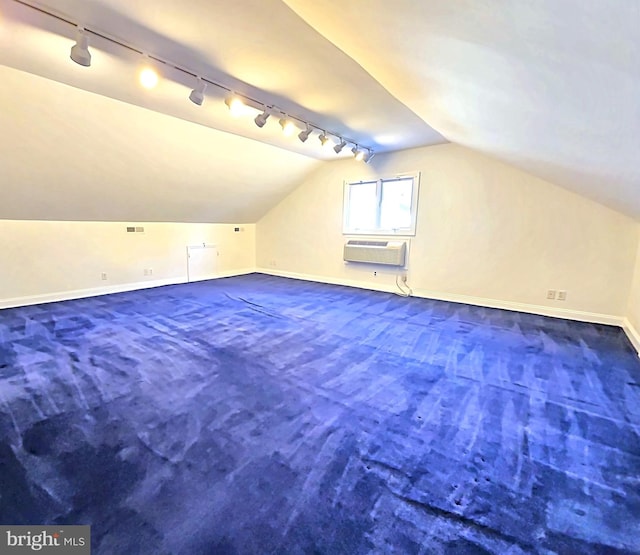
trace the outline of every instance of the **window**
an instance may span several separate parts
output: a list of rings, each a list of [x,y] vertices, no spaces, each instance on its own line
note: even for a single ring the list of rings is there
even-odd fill
[[[348,234],[409,235],[415,235],[419,180],[419,173],[367,181],[345,182],[344,189],[344,208],[343,233]]]

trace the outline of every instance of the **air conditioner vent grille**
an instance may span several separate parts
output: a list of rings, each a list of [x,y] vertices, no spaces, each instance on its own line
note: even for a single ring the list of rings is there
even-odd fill
[[[395,266],[405,266],[407,245],[405,241],[386,241],[364,240],[349,240],[344,244],[343,259],[348,262],[357,262]]]
[[[389,243],[388,241],[372,240],[350,240],[346,243],[349,245],[372,246],[381,247],[386,247]]]

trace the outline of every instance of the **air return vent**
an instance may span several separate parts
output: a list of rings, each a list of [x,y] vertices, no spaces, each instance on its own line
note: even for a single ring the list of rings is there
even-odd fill
[[[348,240],[344,246],[344,252],[343,257],[345,261],[352,262],[359,262],[388,265],[393,266],[404,266],[406,255],[406,241],[384,240]]]

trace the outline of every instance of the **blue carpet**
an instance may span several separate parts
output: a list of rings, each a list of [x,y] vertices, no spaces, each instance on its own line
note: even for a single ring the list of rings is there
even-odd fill
[[[92,524],[94,554],[400,553],[483,554],[557,553],[562,554],[640,553],[640,362],[620,328],[304,282],[255,274],[246,276],[0,311],[0,524]]]

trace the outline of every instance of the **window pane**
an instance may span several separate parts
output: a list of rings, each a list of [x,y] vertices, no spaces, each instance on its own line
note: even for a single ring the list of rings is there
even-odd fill
[[[411,206],[412,200],[413,178],[401,178],[403,179],[385,180],[382,184],[382,195],[380,217],[380,228],[387,229],[411,228]]]
[[[347,220],[347,225],[348,229],[367,229],[371,230],[376,228],[376,215],[377,197],[376,192],[377,182],[366,182],[364,183],[353,183],[349,185],[349,200]]]

